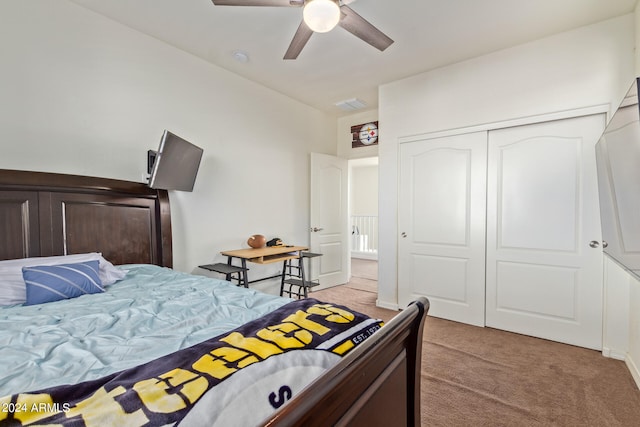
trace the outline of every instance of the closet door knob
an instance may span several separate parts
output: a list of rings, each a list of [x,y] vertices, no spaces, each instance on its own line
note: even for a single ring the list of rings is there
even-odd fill
[[[593,240],[593,241],[590,242],[589,245],[591,248],[596,248],[600,246],[598,245],[600,245],[598,241]]]
[[[407,236],[406,232],[402,232],[401,235],[403,238],[406,238]]]

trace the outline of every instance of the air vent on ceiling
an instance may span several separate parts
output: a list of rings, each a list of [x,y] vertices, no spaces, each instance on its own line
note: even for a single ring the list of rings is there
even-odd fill
[[[341,109],[347,111],[351,111],[360,109],[366,106],[365,102],[356,98],[351,98],[353,99],[350,99],[338,102],[335,105]]]

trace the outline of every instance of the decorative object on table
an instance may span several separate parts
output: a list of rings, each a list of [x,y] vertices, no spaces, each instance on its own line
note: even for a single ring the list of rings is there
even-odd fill
[[[270,240],[265,244],[269,247],[276,246],[282,246],[283,244],[282,240],[278,238],[274,238]]]
[[[374,121],[359,125],[355,125],[351,127],[352,140],[352,148],[362,147],[374,145],[377,145],[379,141],[378,121]]]
[[[264,247],[266,240],[265,236],[260,234],[255,234],[251,236],[250,236],[248,240],[247,239],[247,244],[251,247],[255,249]]]

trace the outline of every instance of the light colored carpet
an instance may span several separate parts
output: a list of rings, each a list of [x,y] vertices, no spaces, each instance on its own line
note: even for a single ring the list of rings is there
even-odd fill
[[[354,277],[372,280],[378,280],[378,262],[375,260],[370,260],[355,258],[351,258],[351,269],[352,277]]]
[[[423,341],[421,387],[421,418],[423,426],[609,426],[640,426],[640,393],[624,362],[603,357],[600,352],[489,328],[482,328],[431,317],[427,317]],[[311,293],[313,298],[345,305],[357,311],[388,321],[397,312],[375,307],[376,294],[355,289],[348,284]]]
[[[343,286],[362,291],[370,292],[377,295],[378,289],[377,290],[378,282],[374,280],[360,278],[358,277],[352,277],[351,281],[344,285]]]
[[[367,260],[355,258],[351,258],[351,280],[345,286],[360,290],[374,293],[378,292],[377,286],[378,268],[378,262],[374,260]]]

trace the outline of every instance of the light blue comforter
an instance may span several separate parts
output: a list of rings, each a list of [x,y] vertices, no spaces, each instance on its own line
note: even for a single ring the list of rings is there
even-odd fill
[[[128,270],[127,277],[122,281],[108,287],[105,293],[81,296],[73,299],[31,306],[16,306],[0,308],[0,396],[64,384],[72,384],[96,378],[141,364],[224,333],[286,304],[290,299],[241,288],[222,280],[190,275],[151,265],[130,265],[121,267]]]

